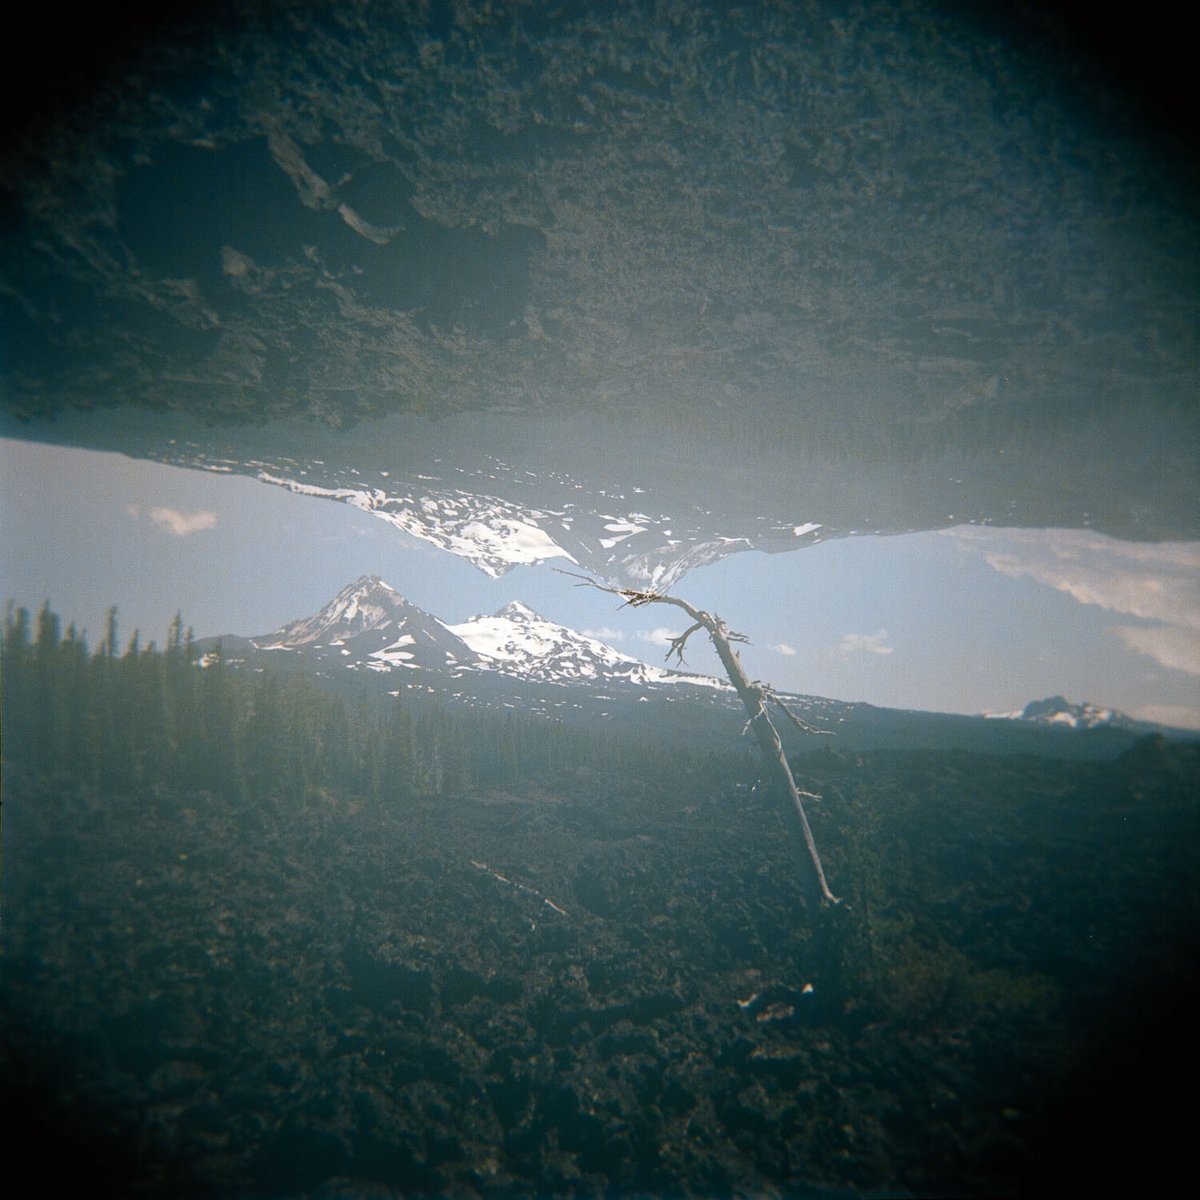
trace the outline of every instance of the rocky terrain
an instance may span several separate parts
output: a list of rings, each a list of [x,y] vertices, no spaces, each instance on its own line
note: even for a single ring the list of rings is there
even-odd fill
[[[1055,1194],[1099,1178],[1149,1187],[1184,1149],[1184,1108],[1167,1088],[1194,1073],[1198,854],[1195,749],[1146,739],[1112,767],[962,754],[821,752],[797,762],[801,784],[824,794],[812,817],[841,906],[822,921],[804,912],[794,871],[796,844],[780,813],[737,772],[641,782],[618,770],[579,769],[512,792],[433,797],[382,807],[330,792],[251,803],[227,795],[169,790],[114,796],[9,773],[5,789],[4,1118],[12,1164],[23,1158],[47,1189],[141,1196],[884,1196]]]
[[[2,143],[0,314],[5,366],[0,425],[6,433],[234,470],[339,497],[376,495],[379,513],[500,569],[496,546],[520,523],[597,573],[645,586],[747,544],[783,549],[793,529],[821,525],[823,537],[980,523],[1093,529],[1132,539],[1194,538],[1196,207],[1196,173],[1185,103],[1162,108],[1164,39],[1152,38],[1154,71],[1137,75],[1128,21],[1099,56],[1089,38],[1108,16],[926,0],[885,3],[610,5],[282,4],[268,0],[253,7],[208,5],[103,30],[119,44],[103,59],[89,30],[81,62],[18,73],[27,123]],[[14,45],[66,53],[61,21],[50,35],[14,36]],[[612,517],[641,529],[617,548],[597,545]],[[431,531],[423,500],[444,509]]]

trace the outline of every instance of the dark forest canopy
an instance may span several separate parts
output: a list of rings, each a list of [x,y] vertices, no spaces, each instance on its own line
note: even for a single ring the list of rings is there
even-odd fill
[[[460,794],[470,789],[500,788],[593,767],[613,768],[653,780],[667,774],[745,775],[743,756],[718,756],[565,727],[547,719],[456,710],[415,694],[349,696],[327,691],[300,674],[246,674],[227,668],[219,652],[198,656],[180,616],[172,622],[162,649],[134,633],[120,651],[115,608],[110,611],[105,635],[94,653],[72,624],[63,632],[61,619],[44,603],[36,616],[10,603],[5,614],[3,638],[3,748],[6,767],[121,792],[159,785],[224,792],[254,800],[311,797],[329,789],[364,800],[391,800],[417,794]]]

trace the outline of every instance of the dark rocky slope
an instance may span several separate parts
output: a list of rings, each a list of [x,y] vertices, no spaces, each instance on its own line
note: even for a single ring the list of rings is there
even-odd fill
[[[801,783],[825,793],[813,817],[834,886],[845,897],[826,946],[801,911],[791,832],[757,793],[693,778],[651,788],[618,773],[582,772],[523,794],[431,799],[383,810],[331,794],[250,807],[221,795],[167,792],[118,798],[6,779],[3,1070],[9,1144],[50,1184],[132,1196],[1038,1195],[1090,1178],[1153,1180],[1183,1144],[1166,1085],[1195,1068],[1195,1037],[1177,1017],[1196,992],[1194,941],[1200,909],[1194,749],[1146,742],[1115,767],[951,754],[824,755],[800,762]]]

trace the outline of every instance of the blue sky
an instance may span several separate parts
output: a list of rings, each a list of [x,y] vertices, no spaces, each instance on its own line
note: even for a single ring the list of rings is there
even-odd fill
[[[787,554],[741,553],[688,575],[674,591],[719,615],[752,639],[742,656],[751,674],[784,689],[889,706],[960,712],[1009,711],[1050,693],[1107,705],[1149,719],[1200,728],[1200,543],[1137,544],[1114,541],[1089,531],[968,529],[832,541]],[[138,628],[144,641],[162,638],[176,610],[199,636],[224,633],[258,634],[315,611],[358,574],[378,574],[418,605],[451,622],[496,609],[513,599],[650,662],[662,662],[664,632],[678,630],[675,609],[621,609],[615,597],[585,588],[547,566],[516,568],[499,580],[350,506],[290,493],[248,478],[182,469],[116,455],[0,439],[0,595],[32,608],[47,598],[64,620],[87,629],[94,646],[110,605],[117,605],[122,641]],[[688,667],[717,673],[712,653],[693,638]]]

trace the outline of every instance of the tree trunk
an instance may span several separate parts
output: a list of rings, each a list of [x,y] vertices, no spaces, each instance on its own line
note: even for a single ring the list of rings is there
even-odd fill
[[[805,901],[811,908],[839,902],[829,888],[803,803],[803,797],[795,781],[778,732],[766,711],[766,694],[763,688],[749,681],[737,653],[733,650],[723,629],[710,627],[703,622],[729,678],[749,715],[751,729],[755,736],[767,769],[783,783],[791,800],[807,851],[807,860],[803,874]]]
[[[802,879],[806,905],[815,911],[822,906],[838,904],[828,885],[803,802],[805,795],[797,786],[785,754],[779,734],[767,711],[767,700],[774,700],[798,727],[815,733],[788,710],[774,693],[761,683],[750,681],[731,642],[746,641],[744,636],[730,631],[722,620],[678,598],[655,592],[610,588],[584,576],[578,576],[589,586],[624,597],[627,604],[634,607],[652,603],[670,604],[686,612],[693,622],[692,626],[671,642],[667,657],[674,656],[682,665],[684,648],[689,637],[702,628],[707,632],[730,681],[749,716],[749,725],[757,740],[766,769],[787,791],[807,849],[807,856],[802,861]]]

